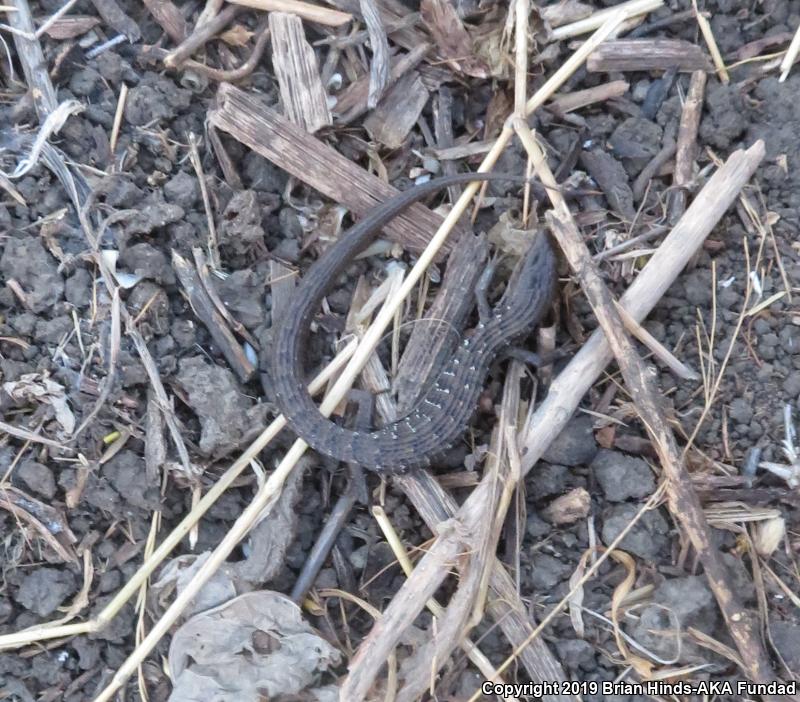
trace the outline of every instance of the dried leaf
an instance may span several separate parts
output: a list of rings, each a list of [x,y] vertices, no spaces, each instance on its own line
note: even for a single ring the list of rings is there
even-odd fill
[[[475,54],[475,43],[461,20],[452,4],[447,0],[422,0],[420,8],[422,19],[433,37],[440,54],[454,70],[476,78],[489,78],[490,74],[487,64]]]
[[[588,491],[581,487],[576,488],[552,501],[547,507],[542,510],[542,516],[552,523],[557,525],[570,524],[585,518],[588,514],[591,501]]]
[[[50,405],[54,413],[56,420],[63,429],[59,438],[64,439],[73,433],[75,426],[75,418],[68,405],[64,387],[49,378],[46,374],[32,373],[23,375],[16,381],[10,381],[3,384],[3,390],[17,405],[38,404]]]
[[[616,431],[616,427],[613,425],[608,425],[597,431],[595,435],[598,443],[602,448],[611,449],[614,447]]]
[[[197,615],[185,623],[175,634],[170,645],[169,658],[170,675],[174,686],[169,702],[193,702],[212,699],[216,702],[240,702],[244,700],[274,699],[283,695],[295,695],[313,686],[320,674],[341,661],[339,652],[317,634],[303,618],[300,608],[282,594],[268,591],[246,593],[223,605]],[[329,697],[330,689],[325,687],[325,700]]]
[[[158,581],[153,584],[152,588],[160,605],[165,607],[175,590],[179,594],[191,581],[196,573],[210,557],[210,551],[197,555],[186,555],[177,557],[168,562],[161,571]],[[237,594],[236,588],[229,566],[223,566],[217,570],[191,602],[185,611],[187,616],[210,609],[228,601]]]
[[[509,59],[509,46],[502,25],[487,23],[474,28],[473,36],[475,59],[485,65],[489,74],[495,78],[507,78],[511,75],[512,65]]]
[[[581,20],[592,14],[595,10],[594,6],[575,0],[562,0],[562,2],[552,4],[541,9],[541,18],[551,26],[556,27]]]
[[[488,232],[488,241],[505,254],[518,258],[523,256],[530,246],[533,234],[530,230],[516,228],[516,220],[512,212],[506,211],[501,214],[498,221]]]
[[[254,33],[241,24],[237,24],[218,35],[220,39],[229,45],[240,47],[246,46],[252,37]]]
[[[786,533],[785,525],[785,521],[783,517],[778,516],[756,523],[753,530],[753,541],[755,549],[760,556],[768,558],[777,550]]]
[[[485,124],[483,133],[484,139],[489,139],[496,138],[502,129],[508,116],[514,109],[512,94],[498,88],[494,92],[489,101],[486,111],[486,115],[484,119]]]
[[[585,628],[583,620],[582,605],[584,598],[584,586],[578,586],[578,584],[585,573],[588,560],[594,551],[594,549],[588,549],[583,554],[575,570],[569,580],[570,591],[574,590],[568,600],[568,608],[571,623],[576,634],[579,638],[584,638],[585,634]]]
[[[285,562],[286,552],[296,535],[298,516],[296,506],[301,494],[303,475],[312,462],[312,458],[304,457],[287,479],[276,504],[270,506],[266,516],[250,531],[248,554],[246,559],[231,565],[231,573],[238,587],[238,581],[242,580],[262,587],[276,576]]]
[[[623,566],[627,572],[626,577],[615,589],[612,596],[611,609],[611,617],[614,627],[614,635],[619,650],[625,661],[635,669],[637,673],[645,679],[652,678],[653,664],[648,660],[630,652],[623,638],[619,620],[620,605],[625,599],[635,583],[636,575],[636,568],[634,560],[630,555],[623,551],[618,550],[611,553],[611,557]]]
[[[0,492],[0,507],[9,511],[17,518],[33,527],[63,562],[75,562],[77,557],[71,545],[78,541],[70,528],[65,517],[62,512],[31,497],[18,489],[11,487],[5,487]]]

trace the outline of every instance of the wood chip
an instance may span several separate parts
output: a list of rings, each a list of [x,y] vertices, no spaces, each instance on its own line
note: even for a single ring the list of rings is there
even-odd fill
[[[53,39],[61,40],[74,38],[84,34],[99,24],[100,22],[99,18],[92,16],[80,15],[73,15],[60,18],[51,24],[44,32]]]
[[[559,114],[565,114],[584,107],[616,97],[620,97],[626,93],[630,87],[628,82],[623,80],[616,80],[583,90],[561,95],[556,95],[547,107]]]
[[[691,72],[696,70],[713,71],[713,66],[709,57],[699,46],[683,40],[651,39],[626,39],[628,40],[607,41],[596,48],[589,56],[587,62],[587,71],[594,72],[634,71],[665,70],[673,67],[682,72]]]
[[[422,19],[434,40],[440,54],[454,70],[473,77],[485,79],[489,77],[490,73],[488,65],[477,54],[474,47],[474,41],[461,20],[450,0],[422,0],[420,7]]]
[[[379,105],[364,121],[364,126],[373,139],[392,149],[401,147],[411,130],[417,122],[429,98],[429,93],[416,71],[404,76],[388,91]]]
[[[560,2],[551,4],[541,9],[541,18],[552,27],[557,27],[582,20],[590,16],[594,10],[592,6],[579,0],[563,0]]]
[[[367,104],[371,81],[371,76],[366,75],[352,83],[338,95],[338,99],[333,111],[339,124],[348,124],[363,115],[368,109]],[[389,80],[390,85],[396,83],[409,71],[419,65],[432,46],[427,43],[423,43],[411,51],[390,59]]]
[[[213,301],[204,287],[199,276],[190,263],[175,251],[172,252],[172,266],[190,303],[195,314],[208,330],[214,342],[227,361],[231,368],[242,382],[250,380],[255,370],[254,366],[248,359],[241,345],[231,331],[225,320],[218,311]]]
[[[269,16],[269,25],[272,38],[274,70],[279,83],[282,101],[287,116],[290,120],[311,134],[323,127],[332,124],[332,119],[327,102],[327,95],[321,81],[315,53],[306,39],[301,19],[295,15],[279,12],[271,12]]]
[[[302,181],[360,216],[378,204],[399,191],[376,176],[370,174],[334,149],[290,122],[256,98],[229,84],[221,84],[217,94],[217,106],[209,115],[210,122]],[[425,248],[431,234],[437,230],[442,221],[441,217],[418,203],[405,210],[391,221],[384,230],[388,236],[408,249],[418,252]],[[439,254],[441,259],[451,250],[452,244],[446,242]]]
[[[179,44],[185,40],[189,33],[188,26],[184,17],[180,10],[174,3],[169,0],[143,0],[143,3],[155,20],[175,43]]]
[[[137,23],[123,11],[119,4],[114,0],[91,0],[97,11],[100,16],[107,25],[126,37],[131,44],[136,43],[141,37],[141,32]]]
[[[368,32],[370,46],[372,50],[372,58],[370,62],[370,79],[367,105],[371,110],[377,105],[388,85],[389,79],[389,48],[387,35],[374,0],[360,0],[360,9]]]
[[[584,151],[580,157],[581,163],[603,192],[609,205],[620,218],[629,222],[635,218],[634,198],[625,169],[614,157],[604,151]]]

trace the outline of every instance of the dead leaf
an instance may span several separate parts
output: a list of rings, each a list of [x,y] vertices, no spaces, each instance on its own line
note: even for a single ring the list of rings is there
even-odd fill
[[[583,554],[575,570],[569,580],[570,591],[573,591],[568,600],[568,609],[571,623],[577,637],[582,639],[585,635],[582,607],[585,593],[583,585],[579,584],[585,573],[588,560],[594,552],[593,549],[588,549]]]
[[[757,553],[768,560],[778,548],[786,535],[785,519],[779,515],[756,523],[753,529],[753,542]]]
[[[516,228],[517,220],[513,212],[507,211],[501,214],[497,222],[491,228],[488,233],[488,241],[504,254],[519,258],[523,256],[530,246],[533,235],[531,230]]]
[[[650,679],[653,673],[653,663],[642,657],[632,653],[628,648],[622,635],[622,631],[619,621],[620,606],[634,585],[636,577],[636,568],[634,559],[626,552],[618,550],[611,553],[611,557],[624,567],[626,571],[626,576],[614,590],[611,603],[611,617],[614,627],[614,635],[618,648],[626,663],[634,668],[639,675],[646,679]]]
[[[485,65],[489,76],[496,78],[508,78],[511,74],[513,66],[509,60],[509,49],[503,26],[496,24],[487,23],[476,27],[472,36],[475,55],[475,59]]]
[[[585,488],[578,487],[552,501],[549,505],[542,510],[542,517],[556,525],[570,524],[585,518],[588,514],[591,501],[590,495]]]
[[[502,129],[508,116],[513,110],[513,99],[510,93],[498,88],[493,94],[490,99],[486,111],[483,139],[489,139],[496,138]]]
[[[47,374],[37,373],[23,374],[17,381],[10,381],[3,384],[3,390],[15,403],[21,406],[33,404],[45,404],[51,406],[56,420],[63,430],[59,438],[63,440],[73,433],[75,426],[75,418],[68,405],[64,387],[49,378]]]
[[[174,686],[169,702],[193,702],[212,699],[216,702],[238,702],[277,698],[282,695],[295,695],[312,687],[321,673],[340,662],[340,652],[319,636],[303,618],[300,608],[282,594],[268,591],[246,593],[223,605],[197,615],[185,623],[174,635],[169,650],[169,671]],[[325,695],[314,695],[319,699],[329,699],[330,689],[324,688]]]
[[[313,460],[305,455],[287,479],[277,503],[270,505],[268,514],[250,532],[246,559],[230,565],[231,573],[239,590],[251,589],[252,585],[263,587],[273,579],[284,565],[286,552],[296,535],[298,516],[296,506],[302,492],[302,480],[307,468],[312,464]],[[239,585],[240,580],[252,583],[251,587],[246,588]]]
[[[229,45],[240,47],[246,46],[252,37],[254,33],[241,24],[237,24],[219,35],[219,38]]]
[[[210,551],[197,555],[189,554],[177,557],[168,562],[160,572],[158,580],[152,585],[152,589],[157,598],[158,603],[165,609],[174,592],[181,593],[210,556]],[[206,611],[230,600],[238,594],[229,566],[225,565],[217,570],[187,607],[185,611],[187,617],[199,612]]]
[[[614,447],[616,428],[614,425],[608,425],[598,430],[595,434],[596,439],[598,443],[602,448],[611,449]]]
[[[556,27],[584,19],[593,13],[596,9],[591,5],[581,2],[578,0],[562,0],[562,2],[552,4],[541,9],[541,18],[551,26]]]
[[[0,490],[0,508],[4,508],[21,520],[33,527],[63,562],[73,562],[78,559],[72,547],[77,541],[62,512],[31,497],[20,490],[13,487],[6,487]]]
[[[449,0],[422,0],[420,8],[421,18],[433,37],[440,55],[454,70],[476,78],[488,78],[490,74],[487,64],[483,60],[476,56],[474,41]]]

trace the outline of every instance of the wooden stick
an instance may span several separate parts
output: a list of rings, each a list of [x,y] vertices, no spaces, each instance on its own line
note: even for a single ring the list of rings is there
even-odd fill
[[[221,269],[221,264],[216,225],[211,200],[206,181],[198,146],[198,138],[191,130],[188,135],[190,161],[195,171],[205,211],[208,229],[207,250],[213,266],[217,269]]]
[[[297,0],[229,0],[235,4],[269,12],[277,12],[292,13],[303,19],[334,27],[340,26],[352,20],[352,14]]]
[[[214,303],[206,291],[198,274],[185,258],[173,250],[172,255],[172,265],[193,310],[199,319],[208,330],[215,343],[240,381],[247,382],[251,379],[255,371],[253,364],[249,361],[241,345],[231,331],[226,321],[218,311]]]
[[[599,47],[592,53],[587,62],[587,71],[594,72],[636,71],[665,70],[675,68],[683,72],[702,70],[709,71],[713,69],[708,57],[699,46],[683,40],[657,39],[627,39],[608,42]]]
[[[593,104],[624,95],[630,87],[628,82],[624,80],[615,80],[590,88],[556,96],[547,105],[548,109],[562,115]]]
[[[626,330],[637,338],[652,352],[654,356],[672,371],[678,377],[688,380],[697,380],[701,377],[697,372],[687,366],[678,359],[662,344],[634,319],[630,315],[624,308],[615,302],[618,308],[618,313]]]
[[[683,215],[686,205],[687,195],[685,188],[692,179],[697,150],[697,137],[702,110],[707,75],[705,71],[695,71],[691,77],[688,93],[682,110],[677,140],[675,168],[673,175],[673,183],[676,187],[671,194],[668,209],[670,222],[675,222]]]
[[[271,35],[268,28],[268,19],[263,19],[255,29],[255,42],[252,50],[246,60],[233,69],[219,69],[189,58],[182,59],[178,68],[189,70],[206,77],[211,80],[219,82],[236,82],[250,75],[253,71],[263,55],[267,43]],[[154,46],[150,46],[142,50],[141,55],[146,58],[152,57],[161,61],[167,61],[171,55],[167,50]]]
[[[197,26],[190,36],[163,58],[165,66],[173,68],[179,65],[195,51],[202,46],[212,37],[225,28],[241,10],[239,6],[231,4],[224,9],[209,21]]]
[[[127,84],[123,82],[121,85],[110,138],[109,141],[109,149],[112,161],[114,160],[113,154],[116,148],[118,136],[125,107],[128,90]]]
[[[178,7],[170,0],[143,0],[143,3],[155,20],[162,28],[174,43],[179,44],[186,39],[188,32],[188,27],[186,21]]]
[[[692,0],[695,17],[705,41],[708,47],[718,76],[723,84],[729,84],[730,78],[712,31],[710,24],[704,14],[698,10],[696,0]]]
[[[763,141],[759,140],[748,149],[735,151],[709,180],[682,217],[622,297],[620,302],[637,322],[641,322],[671,285],[746,184],[764,157],[765,149]],[[586,393],[613,356],[601,330],[595,330],[578,353],[554,381],[546,398],[532,417],[524,444],[526,450],[523,456],[523,472],[527,473],[540,458],[551,441],[560,433]]]
[[[779,82],[784,82],[787,78],[797,56],[800,51],[800,26],[798,26],[787,51],[779,67],[781,74],[779,78]]]
[[[344,205],[358,215],[363,215],[380,202],[399,192],[378,177],[368,173],[325,143],[301,129],[255,98],[230,84],[221,84],[217,94],[217,106],[209,115],[210,122],[220,129],[228,133],[258,153],[325,195]],[[403,212],[385,227],[385,231],[393,240],[401,242],[403,246],[415,252],[424,248],[429,240],[428,234],[440,226],[443,219],[418,202]]]
[[[514,112],[521,116],[525,114],[527,91],[528,45],[527,39],[529,8],[529,0],[515,0],[514,5],[515,25],[515,46],[514,85],[515,89],[514,98]]]
[[[646,367],[623,328],[623,321],[561,194],[555,190],[548,190],[555,210],[546,214],[548,223],[592,307],[616,359],[637,411],[657,453],[666,479],[670,512],[680,523],[693,545],[703,566],[707,578],[741,656],[745,673],[756,683],[765,683],[775,679],[759,637],[758,629],[751,613],[746,610],[729,584],[730,576],[712,541],[710,531],[683,457],[657,399],[658,392]],[[555,179],[549,171],[544,154],[540,151],[540,158],[535,161],[537,173],[544,184],[555,184]]]
[[[594,30],[603,25],[614,12],[624,11],[628,18],[647,13],[657,9],[663,5],[663,0],[629,0],[612,7],[596,12],[584,19],[559,27],[551,32],[551,38],[555,41],[585,34]]]
[[[641,172],[634,182],[632,189],[632,193],[635,201],[640,202],[644,196],[651,180],[659,171],[672,157],[676,152],[677,144],[671,137],[667,137],[662,147],[659,151],[650,161]]]
[[[288,119],[309,133],[313,133],[333,122],[327,103],[327,95],[321,81],[316,55],[306,38],[302,21],[297,15],[281,12],[270,12],[269,17],[269,26],[272,37],[272,59],[274,71],[280,87],[281,101]]]
[[[27,0],[11,0],[10,5],[15,10],[7,12],[8,22],[11,27],[16,30],[13,35],[18,57],[22,66],[28,88],[31,92],[35,109],[40,123],[44,123],[48,115],[56,109],[57,101],[55,90],[49,76],[47,64],[38,40],[30,37],[35,37],[35,28]]]

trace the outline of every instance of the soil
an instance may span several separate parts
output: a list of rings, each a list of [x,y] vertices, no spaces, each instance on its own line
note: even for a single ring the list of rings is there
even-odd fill
[[[76,98],[86,109],[69,118],[54,143],[85,169],[101,219],[114,215],[102,243],[115,250],[123,300],[143,336],[170,398],[195,474],[187,477],[165,432],[164,474],[146,469],[147,407],[152,385],[130,336],[122,332],[110,395],[69,452],[3,434],[0,457],[7,484],[59,513],[68,527],[57,539],[77,557],[65,563],[31,522],[0,508],[3,551],[0,591],[0,635],[57,619],[80,595],[85,577],[82,553],[89,552],[93,573],[80,618],[98,613],[141,564],[156,512],[161,539],[191,509],[194,489],[205,491],[272,416],[273,407],[256,374],[246,383],[236,376],[183,294],[170,261],[174,250],[191,261],[193,247],[205,247],[209,234],[201,187],[188,155],[188,134],[202,135],[217,84],[192,93],[179,73],[155,70],[139,49],[162,39],[162,30],[139,2],[119,3],[139,26],[142,38],[89,58],[80,44],[43,35],[41,41],[60,101]],[[699,137],[699,168],[763,138],[768,152],[748,194],[771,229],[756,276],[762,302],[787,289],[737,328],[761,237],[738,210],[729,211],[694,262],[663,298],[644,326],[694,369],[708,368],[707,340],[713,328],[716,370],[730,356],[715,402],[696,436],[690,459],[707,509],[720,500],[773,509],[786,521],[786,536],[769,558],[770,567],[797,593],[797,490],[772,473],[744,471],[755,448],[763,461],[787,464],[783,449],[786,406],[800,418],[800,320],[795,303],[800,280],[800,150],[799,69],[783,83],[753,62],[733,69],[729,86],[709,75]],[[70,436],[67,414],[79,427],[101,397],[113,347],[109,300],[68,196],[52,173],[39,164],[14,184],[26,205],[4,193],[0,203],[0,407],[5,421],[61,442]],[[570,589],[569,581],[590,543],[608,544],[624,529],[659,482],[659,470],[623,389],[602,414],[579,412],[526,479],[518,581],[523,600],[538,620]],[[297,187],[287,200],[287,173],[225,135],[221,136],[243,185],[230,188],[206,140],[199,150],[215,216],[224,279],[213,282],[226,308],[265,352],[269,347],[272,308],[271,259],[305,270],[324,246],[317,237],[319,195]],[[704,664],[694,678],[735,679],[737,668],[717,653],[674,633],[691,627],[732,647],[707,581],[681,550],[681,536],[665,505],[646,514],[620,544],[637,562],[637,584],[654,588],[623,630],[636,644],[665,665]],[[536,121],[556,168],[579,136],[586,152],[575,170],[589,171],[591,159],[610,161],[616,177],[630,184],[675,130],[690,76],[680,73],[651,120],[641,110],[662,73],[591,74],[582,69],[565,85],[564,93],[623,77],[631,86],[623,97],[578,111],[570,122],[543,111]],[[137,613],[129,603],[103,631],[0,654],[0,697],[23,700],[89,700],[101,690],[135,645]],[[284,543],[257,532],[236,553],[233,581],[240,587],[290,592],[323,524],[348,480],[347,472],[315,456],[286,511]],[[584,636],[578,637],[568,616],[556,617],[544,638],[571,680],[610,681],[623,671],[606,613],[625,570],[611,561],[584,587]],[[382,608],[404,579],[366,504],[357,504],[315,586],[349,590]],[[800,677],[800,615],[790,598],[768,579],[760,602],[740,532],[713,529],[736,591],[750,608],[765,607],[777,676]],[[725,57],[763,37],[794,31],[800,22],[799,0],[706,0],[712,27]],[[642,208],[625,193],[579,200],[580,213],[612,212],[584,230],[597,252],[615,243],[617,217],[660,218],[671,176],[657,177]],[[224,494],[172,557],[212,550],[252,499],[257,478],[247,476]],[[384,269],[375,258],[356,263],[320,318],[307,355],[309,369],[330,358],[358,275]],[[704,407],[703,382],[680,380],[650,359],[681,442],[692,433]],[[487,117],[487,102],[509,86],[479,79],[456,80],[448,73],[456,133]],[[406,545],[420,545],[432,536],[408,501],[389,483],[383,506]],[[10,78],[1,76],[0,124],[20,128],[38,123],[32,104]],[[597,325],[588,305],[578,291],[563,306],[558,345],[575,344]],[[346,634],[338,616],[308,618],[331,641],[348,638],[355,648],[372,624],[369,616],[350,610]],[[440,699],[467,700],[481,680],[459,656],[437,690]],[[554,499],[580,487],[591,495],[589,518],[555,525],[548,510]],[[400,175],[431,161],[418,129],[401,149],[385,155]],[[487,444],[504,365],[494,370],[473,433],[475,446]],[[152,701],[169,699],[170,685],[159,662],[170,644],[163,640],[142,670]],[[240,86],[278,103],[272,63],[265,58]],[[482,650],[498,665],[511,652],[508,643],[488,620],[476,629]],[[370,162],[364,129],[356,123],[353,134],[324,137],[367,167]],[[604,263],[604,271],[618,293],[625,289],[637,262]],[[693,20],[656,30],[653,35],[702,43]],[[121,84],[130,88],[116,149],[108,143]],[[510,147],[498,170],[524,172],[524,160],[519,147]],[[259,460],[270,471],[292,438],[284,435]],[[605,377],[584,400],[583,409],[596,409],[610,385]],[[44,0],[31,6],[35,17],[49,16],[60,3]],[[672,0],[653,19],[689,8],[689,0]],[[348,668],[345,656],[319,683],[330,684]],[[35,384],[39,394],[12,397],[12,385]],[[70,13],[97,17],[94,5],[80,0]],[[165,603],[151,596],[145,621],[162,613]],[[639,700],[637,696],[587,694],[583,700]],[[464,446],[449,461],[460,469],[469,450]],[[258,18],[248,11],[239,17],[251,31]],[[134,675],[126,699],[141,700]],[[553,56],[541,69],[547,75],[558,65]],[[427,631],[431,619],[423,614],[416,624]],[[518,200],[500,198],[498,211]],[[17,160],[6,153],[5,171]]]

